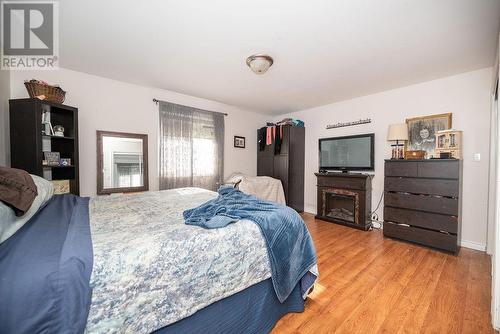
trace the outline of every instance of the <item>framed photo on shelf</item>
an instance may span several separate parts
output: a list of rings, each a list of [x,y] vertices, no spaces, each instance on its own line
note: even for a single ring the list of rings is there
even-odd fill
[[[238,136],[234,136],[234,147],[239,148],[245,148],[245,137]]]
[[[406,143],[405,151],[425,151],[425,158],[431,158],[435,157],[436,137],[437,130],[438,131],[449,129],[452,127],[452,113],[446,113],[442,114],[439,114],[419,117],[406,119],[406,123],[408,124],[408,140]]]
[[[44,159],[46,162],[48,167],[49,166],[59,166],[60,164],[60,153],[58,152],[44,152]]]

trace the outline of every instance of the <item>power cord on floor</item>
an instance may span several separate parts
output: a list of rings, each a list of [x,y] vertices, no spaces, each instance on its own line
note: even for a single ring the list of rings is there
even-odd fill
[[[382,228],[382,221],[380,221],[377,212],[384,197],[384,192],[382,192],[381,196],[375,209],[370,213],[371,217],[372,224],[372,228],[381,230],[380,229]]]
[[[377,216],[377,218],[374,218],[373,215],[371,220],[372,224],[372,227],[370,228],[380,230],[382,229],[382,221],[379,221]]]

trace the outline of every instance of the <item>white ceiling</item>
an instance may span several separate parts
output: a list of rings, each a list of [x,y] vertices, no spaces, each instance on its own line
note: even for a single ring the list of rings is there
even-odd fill
[[[327,1],[265,0],[179,0],[175,1],[99,0],[60,0],[60,58],[62,67],[133,83],[165,89],[218,101],[270,114],[277,114],[298,110],[481,68],[491,66],[495,55],[500,19],[500,0],[331,0]],[[259,76],[251,72],[245,64],[246,57],[255,53],[268,53],[276,61],[267,74]]]

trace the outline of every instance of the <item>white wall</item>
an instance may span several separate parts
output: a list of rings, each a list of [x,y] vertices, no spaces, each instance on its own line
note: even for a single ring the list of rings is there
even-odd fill
[[[4,166],[10,164],[10,155],[8,154],[10,142],[9,139],[9,128],[8,105],[8,101],[10,97],[10,75],[9,71],[5,70],[0,70],[0,166]]]
[[[490,95],[492,68],[479,70],[354,99],[283,115],[277,118],[290,117],[299,118],[305,121],[306,130],[305,175],[305,210],[316,213],[316,180],[314,174],[318,169],[318,138],[375,132],[375,176],[373,180],[372,209],[374,209],[383,191],[383,164],[385,158],[390,158],[390,143],[386,141],[388,125],[392,123],[401,123],[411,117],[449,112],[453,113],[453,128],[464,130],[463,207],[462,241],[465,246],[484,249],[486,242],[488,190]],[[326,130],[325,125],[334,123],[357,120],[363,118],[372,118],[372,124]],[[481,161],[477,162],[472,161],[473,153],[481,153]],[[383,202],[378,214],[382,217]]]
[[[148,134],[148,142],[150,190],[158,190],[158,133],[159,121],[158,106],[151,100],[154,98],[207,110],[228,113],[225,125],[225,158],[224,167],[226,176],[237,170],[252,175],[256,175],[256,129],[261,127],[266,117],[256,113],[213,101],[180,94],[174,92],[135,85],[64,69],[54,71],[12,71],[10,76],[11,80],[11,98],[23,98],[28,96],[23,84],[24,80],[34,78],[61,85],[67,92],[65,103],[79,108],[80,166],[80,187],[82,196],[94,195],[96,191],[96,130],[116,131]],[[246,149],[233,148],[233,135],[246,136]]]

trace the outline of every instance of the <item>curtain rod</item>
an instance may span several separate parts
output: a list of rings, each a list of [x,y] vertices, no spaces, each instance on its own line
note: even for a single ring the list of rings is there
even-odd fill
[[[153,98],[153,102],[156,104],[157,104],[161,101],[155,98]],[[222,113],[218,112],[210,111],[211,112],[223,114],[224,116],[228,116],[228,114],[226,113]]]

